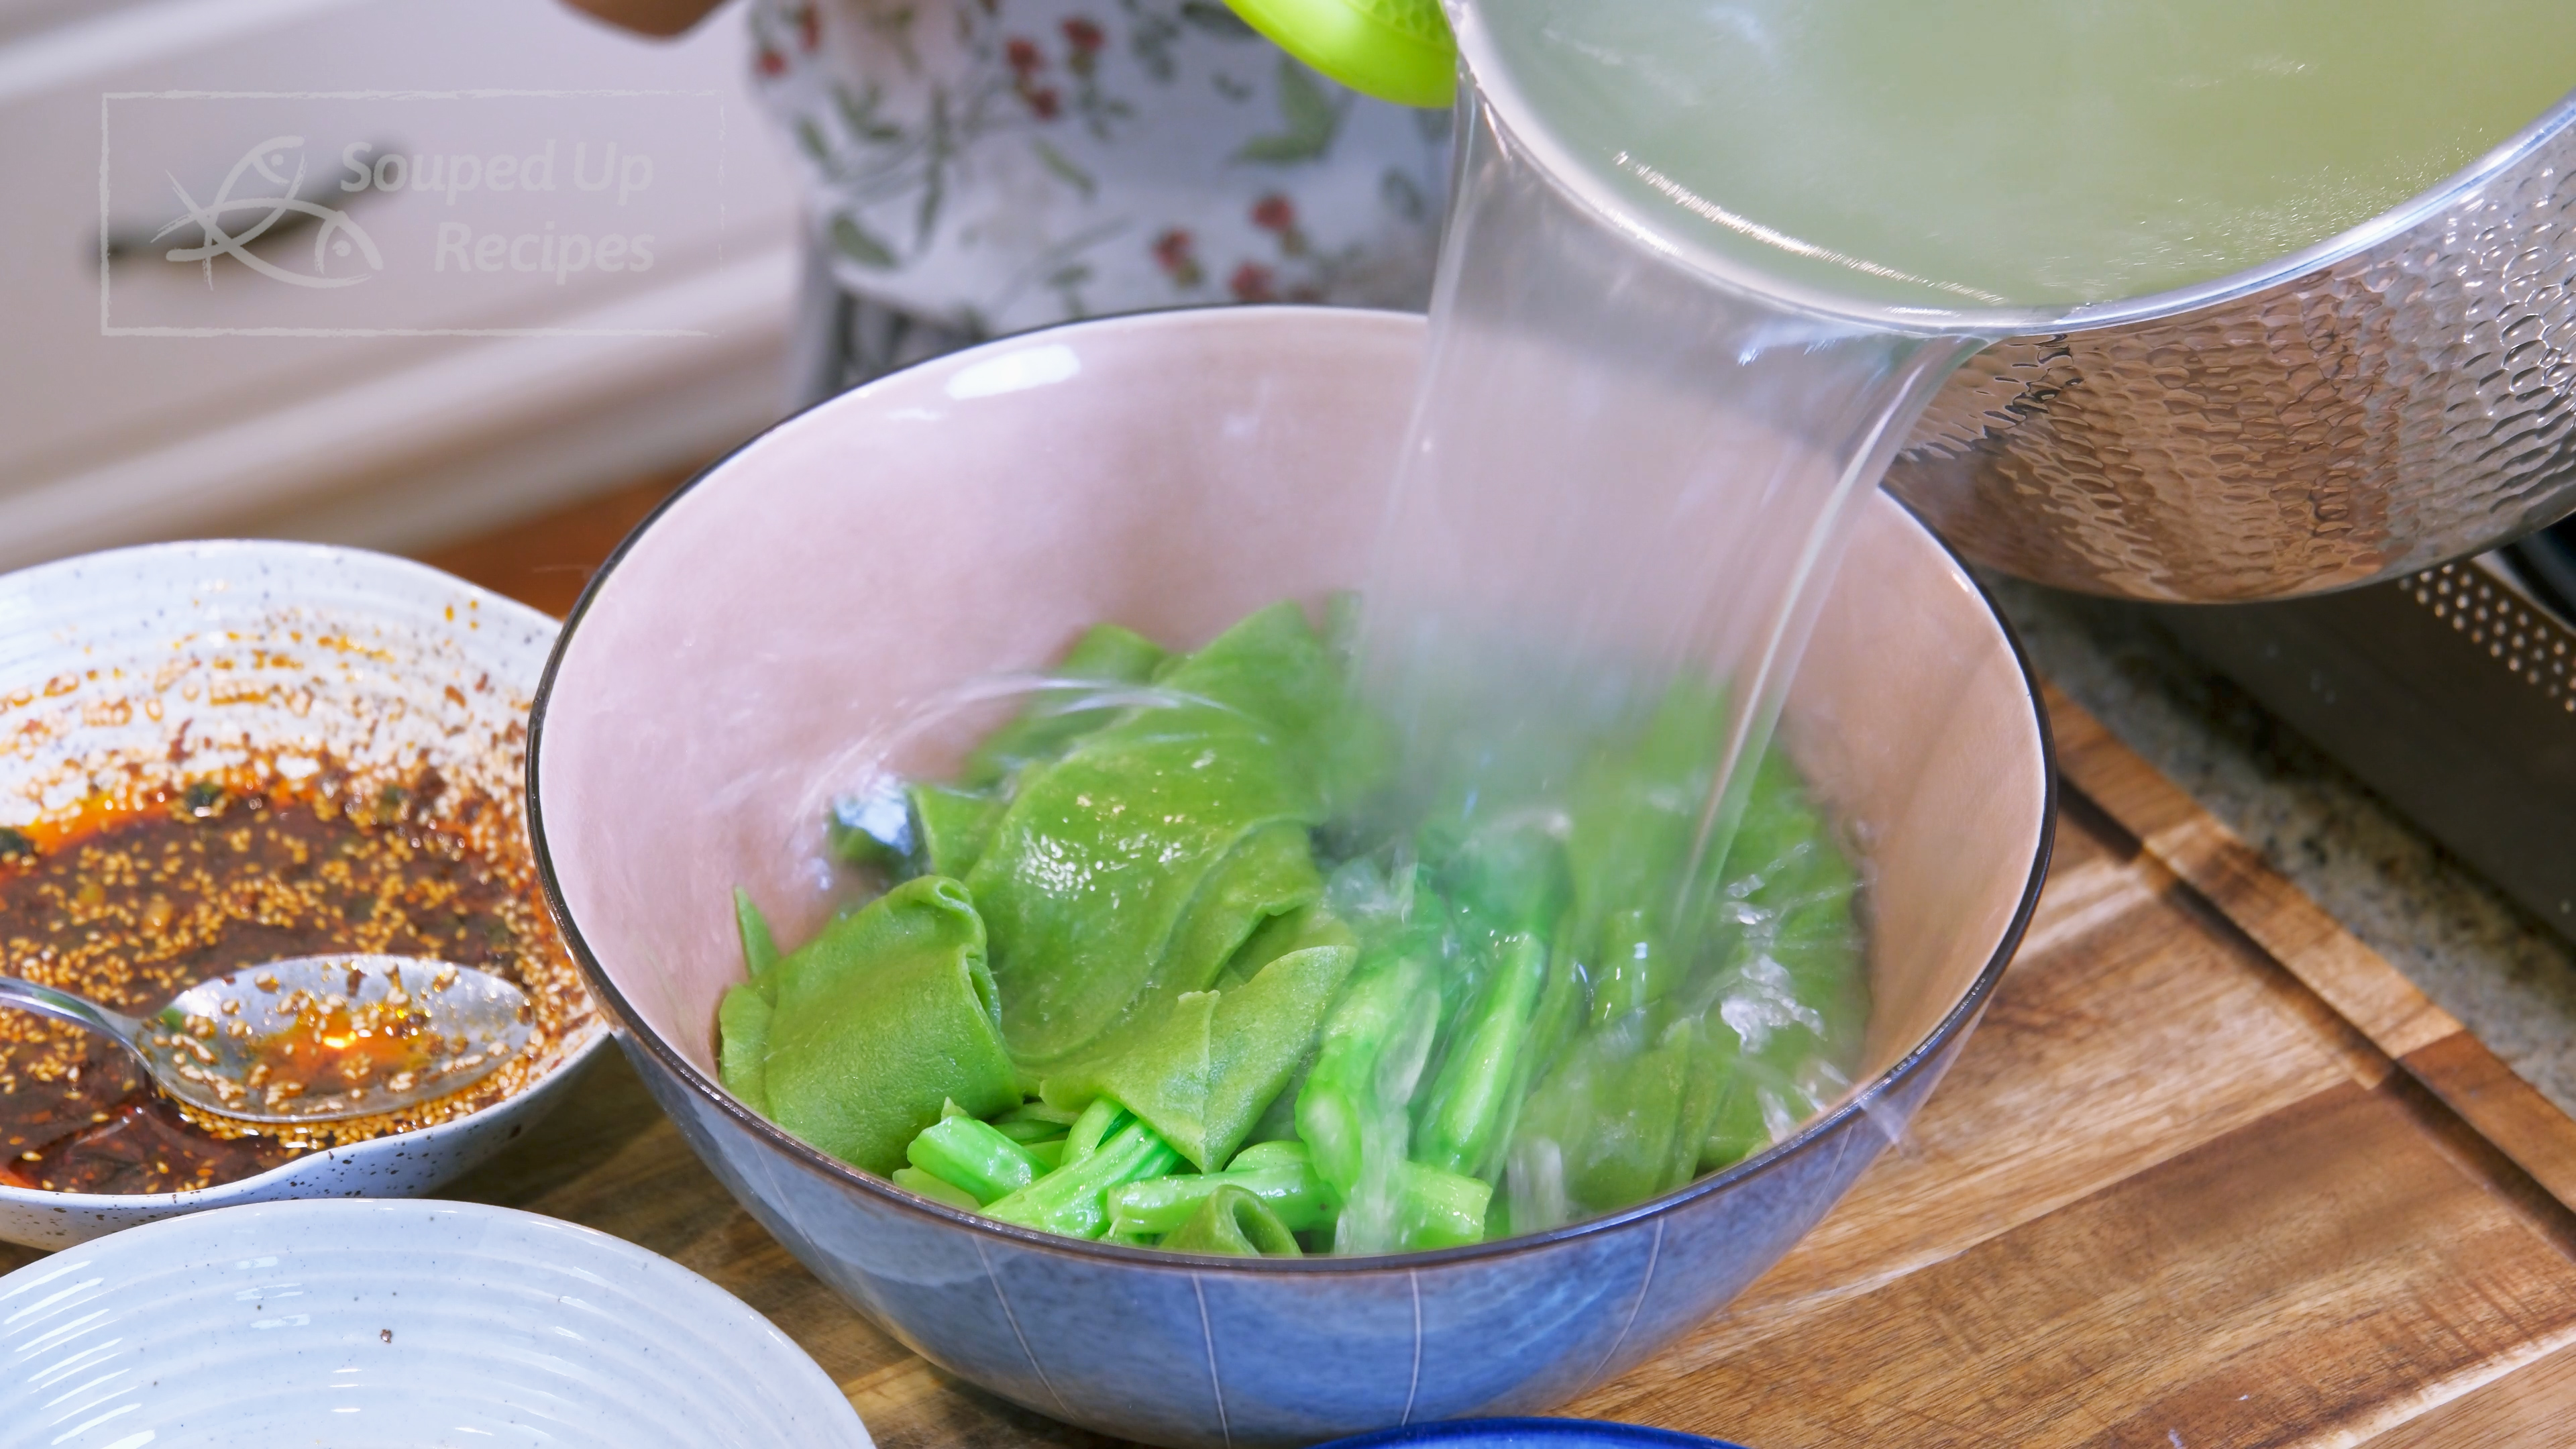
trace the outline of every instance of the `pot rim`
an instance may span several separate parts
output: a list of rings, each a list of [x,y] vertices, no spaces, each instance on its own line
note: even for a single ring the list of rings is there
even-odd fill
[[[1488,45],[1474,6],[1452,7],[1459,47],[1472,83],[1461,91],[1462,124],[1471,125],[1482,111],[1510,145],[1528,151],[1558,194],[1613,231],[1730,294],[1818,320],[1906,334],[1967,336],[1989,340],[2088,331],[2163,320],[2235,302],[2311,276],[2412,232],[2490,182],[2515,173],[2542,148],[2576,126],[2576,90],[2571,90],[2536,118],[2457,171],[2388,210],[2299,250],[2220,277],[2134,297],[2060,307],[1936,307],[1867,302],[1853,296],[1778,278],[1742,260],[1657,228],[1609,197],[1597,178],[1544,125],[1516,125],[1512,118],[1530,115],[1503,65],[1474,63]]]
[[[1558,1228],[1460,1247],[1384,1255],[1277,1258],[1186,1254],[1067,1238],[939,1204],[822,1153],[740,1103],[639,1018],[600,962],[564,898],[545,829],[541,779],[549,713],[560,671],[585,619],[620,565],[673,507],[773,433],[840,399],[855,398],[913,369],[908,368],[799,411],[738,446],[696,473],[631,531],[592,577],[564,622],[544,671],[530,714],[526,793],[530,831],[544,897],[596,1001],[622,1024],[624,1037],[736,1125],[810,1174],[920,1217],[1027,1250],[1164,1271],[1265,1276],[1400,1271],[1451,1266],[1536,1252],[1666,1216],[1777,1167],[1815,1142],[1850,1128],[1941,1056],[1976,1021],[2017,949],[2036,909],[2053,854],[2058,808],[2055,743],[2039,684],[2023,645],[1982,581],[1910,508],[1888,495],[1958,568],[2005,638],[2030,703],[2043,776],[2040,829],[2019,899],[1997,945],[1969,987],[1931,1032],[1879,1076],[1771,1147],[1657,1198]],[[987,342],[916,366],[968,363],[979,354],[1023,347],[1068,330],[1155,330],[1246,322],[1261,326],[1333,312],[1360,324],[1421,327],[1420,315],[1291,304],[1240,304],[1176,309],[1066,323]]]

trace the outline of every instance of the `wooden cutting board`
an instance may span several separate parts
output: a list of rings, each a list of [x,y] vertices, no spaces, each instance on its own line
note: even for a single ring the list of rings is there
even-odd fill
[[[1736,1303],[1671,1351],[1561,1411],[1665,1425],[1763,1446],[1852,1445],[2519,1445],[2576,1439],[2576,1125],[2077,707],[2051,697],[2065,786],[2057,859],[2037,919],[1974,1039],[1910,1133],[1816,1231]],[[448,1193],[589,1223],[671,1257],[738,1293],[803,1345],[847,1392],[885,1449],[1092,1441],[941,1375],[841,1305],[736,1207],[657,1112],[622,1059],[607,1060],[539,1131]],[[579,569],[519,545],[446,561],[560,609]],[[0,1271],[36,1255],[0,1248]]]
[[[1657,1360],[1565,1407],[1564,1412],[1666,1425],[1775,1449],[1806,1445],[2407,1445],[2540,1442],[2542,1426],[2576,1422],[2576,1214],[2576,1127],[2177,791],[2072,706],[2052,700],[2067,787],[2057,860],[2040,913],[1982,1026],[1912,1132],[1814,1233],[1729,1310]],[[726,1198],[615,1060],[535,1139],[454,1191],[587,1222],[672,1256],[745,1297],[816,1355],[888,1449],[1089,1440],[944,1377],[841,1306]]]

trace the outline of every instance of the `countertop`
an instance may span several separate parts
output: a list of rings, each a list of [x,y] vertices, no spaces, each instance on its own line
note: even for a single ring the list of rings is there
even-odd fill
[[[2396,967],[2560,1109],[2576,1116],[2576,949],[2385,805],[2372,791],[2223,676],[2189,656],[2147,614],[2131,607],[1990,576],[1985,581],[2015,625],[2035,666],[2133,749],[2260,852],[2264,860]]]

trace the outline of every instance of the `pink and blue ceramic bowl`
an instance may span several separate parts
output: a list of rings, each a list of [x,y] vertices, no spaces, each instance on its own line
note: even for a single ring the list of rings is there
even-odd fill
[[[560,920],[646,1083],[741,1204],[824,1281],[940,1368],[1031,1409],[1104,1432],[1167,1445],[1284,1445],[1453,1416],[1531,1412],[1574,1397],[1682,1336],[1789,1249],[1876,1158],[1958,1055],[2029,919],[2049,857],[2053,805],[2046,720],[2014,642],[1962,565],[1894,501],[1870,502],[1788,703],[1783,740],[1866,860],[1875,1013],[1856,1090],[1766,1152],[1663,1198],[1549,1233],[1403,1258],[1193,1258],[1045,1236],[932,1203],[808,1148],[726,1095],[715,1072],[716,999],[744,973],[729,901],[738,884],[772,907],[783,940],[802,938],[832,909],[818,861],[817,771],[864,733],[957,682],[1048,662],[1084,624],[1107,618],[1183,646],[1280,597],[1318,598],[1356,583],[1398,449],[1425,334],[1419,317],[1259,307],[1090,322],[987,345],[883,379],[791,419],[712,468],[634,534],[593,583],[558,646],[536,705],[529,780],[538,851]]]

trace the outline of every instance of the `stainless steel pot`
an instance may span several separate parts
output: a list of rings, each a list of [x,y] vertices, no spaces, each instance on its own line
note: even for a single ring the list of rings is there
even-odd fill
[[[1448,4],[1474,95],[1519,150],[1583,211],[1714,285],[1792,313],[1897,332],[1997,339],[1947,380],[1888,473],[1885,481],[1970,560],[2062,588],[2159,601],[2253,601],[2362,585],[2483,551],[2576,511],[2576,157],[2576,93],[2448,182],[2369,222],[2290,257],[2196,286],[2072,310],[1923,311],[1868,303],[1779,275],[1763,275],[1684,229],[1667,229],[1601,187],[1595,158],[1565,143],[1528,106],[1473,0]]]
[[[2041,582],[2105,595],[2211,603],[2286,597],[2375,582],[2486,549],[2576,512],[2576,95],[2480,162],[2406,206],[2298,256],[2201,288],[2083,315],[1990,346],[1953,376],[1915,429],[1886,482],[1971,560]]]

